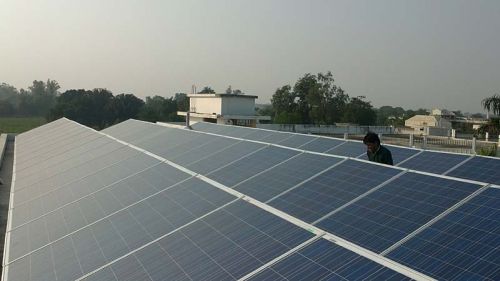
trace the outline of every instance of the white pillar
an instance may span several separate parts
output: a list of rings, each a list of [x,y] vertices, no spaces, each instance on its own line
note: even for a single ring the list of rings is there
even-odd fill
[[[454,140],[456,137],[456,130],[454,129],[453,128],[451,132],[452,136],[451,136]]]
[[[486,132],[485,135],[485,141],[489,141],[489,132]]]
[[[411,134],[409,136],[409,147],[414,147],[414,136],[415,135]],[[499,139],[499,145],[500,143],[500,137]]]
[[[473,153],[476,154],[476,137],[473,137],[472,142],[472,146],[471,148]]]
[[[347,140],[348,138],[348,134],[346,131],[344,134],[344,139]]]

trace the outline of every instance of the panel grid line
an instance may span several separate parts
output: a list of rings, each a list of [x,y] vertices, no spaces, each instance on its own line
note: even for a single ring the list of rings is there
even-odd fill
[[[415,230],[382,252],[380,254],[383,256],[385,256],[404,243],[438,221],[467,202],[481,193],[489,187],[489,184],[480,188],[468,196],[458,202],[441,213],[429,221],[425,224]]]
[[[275,199],[294,190],[299,187],[305,183],[310,181],[318,177],[334,168],[339,165],[340,165],[345,162],[349,160],[348,159],[344,159],[338,162],[310,177],[304,180],[288,189],[280,193],[266,201],[263,203],[267,203],[266,204],[271,202]]]
[[[72,204],[80,202],[80,201],[89,197],[96,194],[97,193],[104,190],[116,185],[117,184],[127,180],[135,176],[151,169],[162,164],[164,162],[160,162],[129,175],[123,178],[105,186],[84,196],[63,205],[40,216],[30,220],[17,226],[12,229],[8,230],[8,232],[14,231],[15,230],[32,222],[45,217],[48,215],[58,211]]]
[[[238,280],[241,281],[247,280],[250,278],[254,276],[277,263],[285,259],[291,255],[304,248],[313,243],[321,238],[324,234],[318,234],[320,235],[316,235],[293,248],[281,255],[261,266],[253,271],[242,277]]]
[[[342,210],[352,204],[360,200],[370,194],[378,190],[384,186],[395,180],[408,172],[407,170],[404,170],[392,177],[376,186],[362,194],[353,199],[332,211],[323,216],[311,223],[313,225],[314,225],[336,213]]]
[[[471,155],[471,156],[467,158],[461,162],[454,166],[449,169],[443,173],[442,174],[442,175],[446,175],[456,169],[464,164],[473,158],[474,158],[474,155]]]
[[[241,198],[236,198],[219,207],[190,222],[183,225],[163,235],[154,240],[149,242],[138,248],[114,260],[109,262],[94,270],[86,274],[75,280],[75,281],[79,281],[95,273],[112,264],[116,263],[116,262],[125,258],[147,247],[148,246],[153,244],[177,231],[182,229],[200,220],[201,220],[207,216],[233,203],[240,199]]]
[[[394,166],[398,166],[398,167],[404,163],[414,158],[415,157],[416,157],[424,152],[424,150],[420,150],[420,151],[411,156],[404,160],[403,160],[396,165]]]
[[[303,153],[303,152],[295,155],[276,164],[266,169],[255,174],[236,184],[232,186],[231,187],[231,188],[235,188],[244,183],[270,170],[288,162],[304,154]]]
[[[67,237],[83,229],[91,226],[110,217],[115,214],[128,209],[144,201],[165,191],[181,184],[188,180],[193,178],[194,177],[189,177],[168,187],[153,194],[133,203],[133,204],[129,205],[109,214],[91,223],[88,223],[87,218],[85,218],[88,224],[67,234],[53,241],[27,253],[11,261],[10,261],[6,264],[4,266],[8,265],[18,260],[35,252]],[[98,207],[102,208],[100,205]]]

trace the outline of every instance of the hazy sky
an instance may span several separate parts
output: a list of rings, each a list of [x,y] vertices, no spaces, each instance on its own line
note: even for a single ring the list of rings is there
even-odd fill
[[[201,88],[208,85],[221,93],[230,85],[247,93],[259,96],[258,103],[267,103],[278,87],[293,83],[305,74],[332,71],[336,81],[350,96],[365,95],[375,106],[390,105],[411,108],[426,108],[437,107],[475,112],[481,110],[480,99],[500,92],[500,1],[418,0],[373,1],[293,0],[198,0],[115,0],[0,0],[0,81],[24,89],[34,80],[54,79],[60,83],[63,90],[75,88],[107,88],[115,93],[133,93],[140,97],[155,95],[170,96],[177,92],[190,92],[193,84]]]

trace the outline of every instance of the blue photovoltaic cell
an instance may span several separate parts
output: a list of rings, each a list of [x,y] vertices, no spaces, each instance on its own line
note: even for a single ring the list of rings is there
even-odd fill
[[[242,159],[221,168],[207,175],[208,177],[225,185],[231,187],[248,178],[296,155],[300,153],[293,150],[270,146],[249,155]]]
[[[439,280],[500,280],[500,190],[495,188],[489,188],[460,207],[427,228],[388,254],[388,257]]]
[[[414,173],[406,173],[336,213],[319,222],[317,226],[328,231],[371,250],[375,252],[381,252],[386,249],[472,193],[479,189],[479,185]]]
[[[9,266],[9,280],[44,280],[41,276],[48,275],[47,280],[66,280],[60,270],[69,270],[76,271],[72,275],[82,276],[107,263],[111,262],[144,245],[194,220],[235,199],[235,197],[196,178],[190,179],[127,207],[121,208],[127,195],[138,194],[130,190],[116,190],[125,193],[117,197],[111,196],[112,191],[108,191],[109,196],[95,196],[85,201],[78,201],[79,207],[72,206],[64,209],[62,218],[51,221],[47,217],[47,223],[42,220],[37,220],[28,225],[28,231],[24,232],[29,238],[28,242],[23,241],[26,245],[23,250],[34,251],[24,257],[17,247],[14,252],[10,252]],[[26,236],[11,234],[11,245],[22,246],[19,240]],[[24,271],[28,271],[31,278],[21,279],[16,276],[22,276]],[[57,258],[61,258],[59,262],[52,263],[50,256]],[[40,263],[39,267],[31,266]],[[76,226],[78,220],[82,224]],[[51,236],[57,233],[61,236]],[[135,187],[140,190],[144,187]],[[62,230],[54,232],[57,228]]]
[[[350,141],[343,144],[326,151],[325,152],[325,153],[349,157],[357,157],[364,153],[366,153],[366,147],[363,143],[359,142],[354,142]]]
[[[441,174],[447,171],[471,156],[466,155],[446,153],[434,152],[429,151],[425,151],[420,154],[400,164],[399,166],[410,169],[418,171],[430,172],[432,173]]]
[[[186,167],[191,170],[204,175],[209,173],[233,162],[243,158],[248,155],[266,147],[266,145],[262,144],[244,141],[242,141],[230,146],[225,149],[200,159],[187,165]]]
[[[177,155],[168,159],[175,163],[184,166],[186,166],[199,160],[217,153],[241,141],[235,139],[216,136],[212,136],[206,143],[193,147],[185,149],[183,153]]]
[[[313,234],[244,201],[239,200],[167,236],[137,252],[129,255],[121,261],[110,266],[115,276],[128,276],[132,274],[138,274],[142,277],[145,272],[153,281],[168,280],[237,280],[280,255],[311,238]],[[84,280],[99,280],[91,276]]]
[[[321,239],[302,249],[268,268],[249,279],[250,280],[268,281],[287,280],[298,281],[321,280],[411,280],[411,279],[399,273],[335,244],[324,239]]]
[[[255,176],[233,187],[240,192],[263,202],[270,199],[279,194],[307,179],[327,168],[341,161],[343,159],[334,157],[316,155],[308,153],[304,153],[283,163],[266,172]]]
[[[476,156],[466,162],[450,172],[447,175],[455,177],[463,178],[496,184],[500,185],[500,159],[496,158],[491,158]]]
[[[317,152],[324,152],[333,148],[345,142],[345,141],[337,139],[330,138],[326,138],[318,137],[317,139],[312,141],[312,142],[305,143],[304,145],[297,147],[300,149]]]
[[[375,165],[359,161],[352,160],[348,160],[339,165],[292,190],[276,198],[268,203],[272,206],[307,222],[313,222],[362,194],[391,178],[402,171],[380,165]]]
[[[295,148],[302,146],[313,141],[318,138],[316,136],[310,135],[294,134],[294,135],[278,143],[280,145]]]
[[[275,134],[275,132],[267,130],[260,130],[257,129],[253,130],[249,130],[247,134],[243,135],[242,138],[248,140],[252,140],[259,141],[266,137],[270,135]]]
[[[212,133],[217,134],[222,131],[226,129],[227,126],[218,125],[213,123],[203,122],[198,122],[196,123],[191,125],[192,128],[197,131],[208,132]]]
[[[261,140],[263,142],[275,144],[279,144],[281,142],[286,140],[290,138],[295,135],[290,133],[280,132],[276,132],[272,134],[267,136]]]

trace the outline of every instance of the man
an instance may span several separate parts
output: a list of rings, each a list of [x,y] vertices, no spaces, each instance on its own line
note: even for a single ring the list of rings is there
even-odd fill
[[[363,142],[367,147],[367,154],[369,161],[380,163],[388,165],[393,165],[392,155],[390,151],[386,148],[380,144],[380,140],[377,134],[373,133],[374,132],[369,132],[364,138]]]

